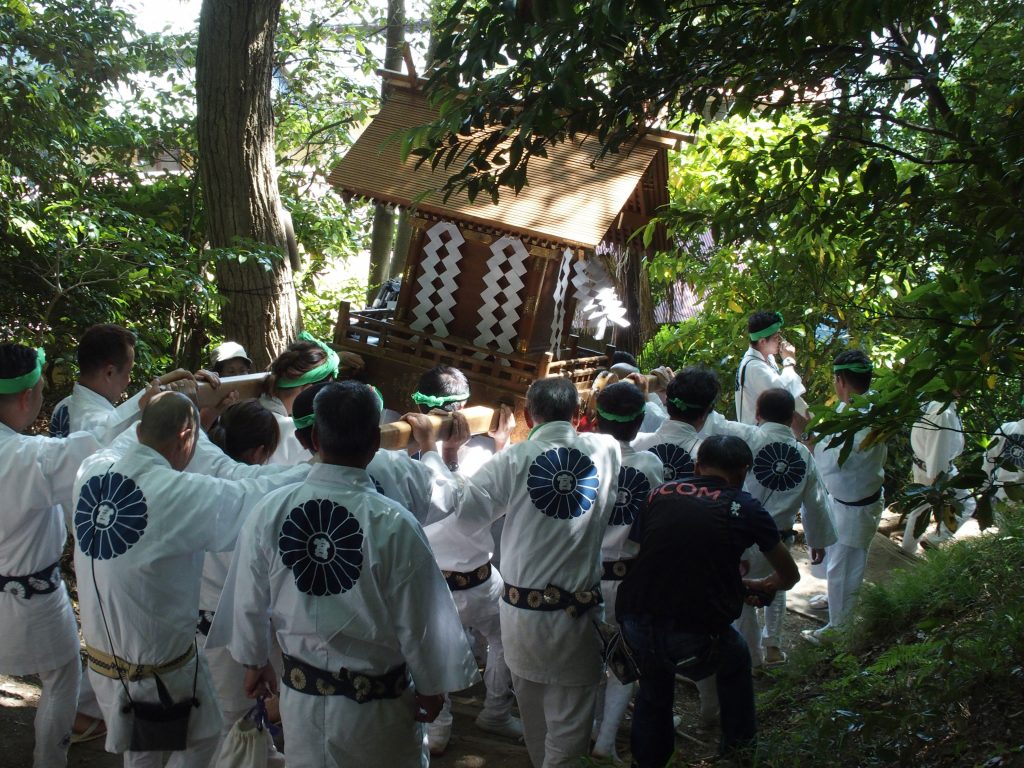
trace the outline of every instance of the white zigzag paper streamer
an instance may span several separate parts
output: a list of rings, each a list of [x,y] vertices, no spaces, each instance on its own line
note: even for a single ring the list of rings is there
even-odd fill
[[[616,293],[614,285],[603,266],[597,261],[593,259],[575,263],[572,283],[575,289],[578,302],[583,304],[582,312],[588,325],[595,327],[595,338],[599,339],[603,337],[609,322],[624,328],[630,324],[625,318],[626,311]]]
[[[520,318],[519,308],[522,304],[520,293],[524,286],[523,277],[527,271],[526,262],[528,251],[520,240],[505,236],[493,242],[489,248],[493,255],[488,259],[484,282],[486,287],[481,296],[480,321],[477,326],[478,334],[474,342],[478,347],[495,345],[503,352],[510,353],[514,351],[514,343],[517,333],[515,326]],[[501,321],[496,318],[499,306],[503,313]],[[503,277],[506,283],[505,288],[499,288]]]
[[[427,231],[428,242],[423,249],[425,257],[421,263],[422,273],[417,282],[418,287],[412,312],[413,316],[410,326],[416,330],[431,331],[436,337],[448,337],[449,325],[453,320],[452,310],[455,306],[456,278],[460,273],[459,261],[463,258],[460,249],[465,240],[458,228],[453,223],[440,221]],[[441,238],[445,232],[450,237],[446,243]],[[433,282],[441,280],[441,288],[436,288]],[[431,341],[435,347],[443,347],[439,342]],[[445,253],[443,259],[440,254],[443,246]],[[431,319],[431,311],[437,316]]]
[[[554,309],[549,346],[549,350],[556,354],[560,348],[566,312],[566,301],[570,276],[573,265],[573,254],[571,250],[566,248],[563,253],[553,297]]]

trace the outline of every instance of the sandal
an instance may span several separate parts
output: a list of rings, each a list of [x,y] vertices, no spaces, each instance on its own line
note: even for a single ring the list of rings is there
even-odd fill
[[[70,743],[77,744],[89,742],[104,737],[107,732],[105,722],[101,719],[96,718],[91,721],[82,733],[72,733],[70,739]]]

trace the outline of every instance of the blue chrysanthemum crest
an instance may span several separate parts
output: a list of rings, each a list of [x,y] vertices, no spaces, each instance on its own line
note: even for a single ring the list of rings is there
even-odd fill
[[[1006,438],[1004,447],[1000,457],[1002,461],[1009,464],[1018,469],[1024,469],[1024,437],[1017,434],[1008,434]]]
[[[52,412],[49,429],[49,434],[51,437],[62,438],[68,437],[70,433],[70,417],[68,407],[66,403],[62,403]]]
[[[784,442],[768,443],[759,450],[754,459],[752,471],[757,481],[765,487],[773,491],[788,491],[800,484],[806,475],[807,465],[797,449],[791,445]]]
[[[694,462],[689,452],[681,446],[673,443],[662,443],[647,449],[652,453],[656,455],[663,464],[664,478],[666,482],[692,474],[694,469]]]
[[[576,518],[590,511],[596,499],[599,485],[599,479],[597,469],[589,457],[574,448],[561,447],[549,450],[535,458],[529,469],[527,487],[532,503],[544,514],[557,519]]]
[[[616,502],[608,524],[616,526],[632,525],[640,511],[646,503],[651,490],[651,485],[644,473],[632,467],[622,466],[619,473]]]
[[[297,588],[303,593],[314,596],[336,595],[350,590],[358,580],[363,562],[363,533],[357,519],[344,507],[328,499],[311,499],[291,510],[282,527],[278,542],[283,563],[292,571]]]
[[[148,521],[148,507],[143,493],[132,479],[116,472],[108,472],[103,475],[93,476],[82,486],[74,517],[74,524],[79,547],[83,553],[92,558],[102,560],[113,559],[127,552],[144,534]]]

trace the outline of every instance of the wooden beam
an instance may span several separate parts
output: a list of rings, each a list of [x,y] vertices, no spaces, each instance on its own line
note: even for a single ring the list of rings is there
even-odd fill
[[[238,392],[239,400],[258,398],[263,392],[264,382],[268,374],[263,372],[239,376],[221,378],[221,384],[217,389],[213,389],[210,385],[204,382],[199,382],[197,389],[197,400],[200,408],[213,407],[220,404],[231,392]]]
[[[206,383],[200,381],[197,390],[200,407],[210,407],[218,404],[233,391],[238,392],[240,399],[248,399],[258,397],[262,393],[266,372],[242,376],[222,378],[220,387],[215,390]],[[412,442],[412,428],[404,420],[381,425],[381,447],[390,450],[406,449]],[[496,410],[483,406],[465,407],[461,412],[469,423],[471,434],[485,434],[496,427]],[[430,418],[438,432],[438,440],[445,440],[450,434],[452,419],[450,415],[443,416],[430,414]]]
[[[381,448],[392,450],[400,450],[408,448],[413,443],[411,426],[406,421],[396,421],[381,426]],[[497,412],[493,409],[481,406],[463,408],[461,412],[469,424],[471,434],[485,434],[495,426]],[[438,432],[438,440],[445,440],[450,434],[452,419],[451,415],[442,416],[430,414],[430,418]]]

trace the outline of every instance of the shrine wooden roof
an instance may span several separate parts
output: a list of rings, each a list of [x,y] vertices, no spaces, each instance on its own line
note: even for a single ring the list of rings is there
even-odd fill
[[[565,142],[547,148],[548,158],[534,157],[528,161],[528,184],[517,194],[502,188],[496,205],[487,194],[480,194],[471,204],[464,192],[454,193],[445,202],[439,189],[452,171],[439,166],[435,171],[427,162],[416,168],[416,158],[401,159],[402,136],[408,128],[432,122],[437,116],[421,90],[408,86],[393,87],[383,107],[327,178],[332,185],[345,194],[416,209],[422,213],[500,231],[511,232],[543,242],[594,249],[615,228],[631,227],[630,233],[645,223],[657,205],[667,202],[666,148],[678,144],[679,135],[656,134],[632,146],[631,151],[607,155],[595,163],[599,145],[592,137],[581,142]],[[644,176],[657,157],[653,173]],[[659,189],[640,189],[642,178],[647,186]]]

